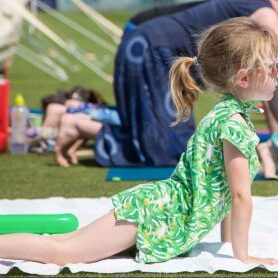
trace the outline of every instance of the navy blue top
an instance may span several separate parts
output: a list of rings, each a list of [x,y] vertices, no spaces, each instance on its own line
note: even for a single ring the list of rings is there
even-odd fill
[[[172,49],[176,53],[181,55],[183,54],[191,56],[195,56],[195,50],[196,36],[208,27],[212,25],[234,17],[248,16],[260,8],[265,7],[273,8],[268,0],[211,0],[209,1],[173,14],[163,16],[145,22],[138,26],[139,32],[144,35],[152,47],[166,47]]]

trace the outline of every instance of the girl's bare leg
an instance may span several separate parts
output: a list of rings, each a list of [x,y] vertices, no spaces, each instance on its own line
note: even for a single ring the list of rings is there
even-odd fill
[[[259,156],[261,161],[263,173],[266,178],[278,178],[278,175],[276,175],[277,156],[277,152],[272,142],[273,141],[266,141],[268,142],[260,143],[257,148]]]
[[[43,127],[50,127],[58,129],[60,125],[60,121],[62,116],[66,112],[66,108],[64,105],[60,104],[52,103],[47,106],[46,111],[45,118],[43,123]]]
[[[36,131],[36,135],[33,139],[35,140],[33,141],[38,141],[50,139],[56,139],[58,134],[58,130],[60,125],[60,121],[62,117],[62,115],[66,112],[66,108],[64,105],[53,103],[52,103],[47,106],[44,120],[41,128],[33,128],[29,129],[33,131],[35,129]]]
[[[124,221],[116,221],[113,209],[108,213],[91,224],[79,230],[68,235],[50,237],[31,234],[16,234],[0,236],[0,258],[31,260],[46,263],[52,263],[60,265],[64,265],[68,263],[84,263],[97,261],[111,256],[129,248],[135,244],[137,227],[136,224]]]
[[[274,132],[278,130],[278,90],[277,88],[272,99],[268,102],[267,103],[267,108],[269,108],[269,110],[273,119],[273,120],[270,121],[275,121],[274,125],[271,131]]]
[[[69,148],[67,152],[67,156],[68,156],[71,163],[74,164],[78,164],[77,150],[81,147],[84,141],[84,139],[80,139],[78,140]]]
[[[277,131],[278,131],[278,122],[274,116],[269,106],[268,102],[264,102],[265,112],[266,117],[267,121],[267,124],[269,128],[271,133],[273,133]]]
[[[102,124],[99,122],[91,120],[87,115],[81,114],[66,114],[62,117],[59,135],[55,145],[55,153],[56,161],[62,166],[66,167],[70,166],[68,158],[68,152],[72,146],[77,140],[81,139],[92,138],[96,137],[96,136],[102,127]],[[74,148],[75,152],[76,150],[75,146]],[[77,145],[80,143],[76,143]]]

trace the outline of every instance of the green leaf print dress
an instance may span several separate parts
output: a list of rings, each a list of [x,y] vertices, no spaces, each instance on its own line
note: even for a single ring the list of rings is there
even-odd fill
[[[215,225],[221,221],[230,210],[232,201],[225,171],[223,153],[223,139],[227,140],[237,148],[249,160],[250,176],[251,181],[255,176],[259,166],[259,162],[255,148],[259,141],[249,117],[249,113],[255,101],[242,103],[230,94],[225,94],[221,100],[214,107],[202,120],[188,143],[186,152],[182,154],[179,162],[169,179],[139,185],[119,193],[111,197],[117,220],[124,220],[138,224],[136,243],[137,250],[136,261],[144,263],[164,262],[188,251],[198,243]],[[234,113],[240,113],[246,121],[247,126],[231,118]]]

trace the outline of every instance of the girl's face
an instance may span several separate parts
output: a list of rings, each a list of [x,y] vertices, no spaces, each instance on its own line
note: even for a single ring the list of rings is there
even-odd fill
[[[250,93],[250,98],[255,99],[253,100],[267,101],[271,100],[277,88],[277,79],[278,75],[277,64],[278,63],[274,62],[269,65],[267,72],[260,70],[258,70],[249,77],[249,84],[248,88]]]

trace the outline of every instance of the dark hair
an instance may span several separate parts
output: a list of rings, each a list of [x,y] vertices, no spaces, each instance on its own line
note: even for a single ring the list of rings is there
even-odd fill
[[[70,99],[74,99],[79,100],[83,102],[89,102],[95,104],[100,104],[107,105],[107,103],[104,99],[99,92],[94,89],[87,89],[80,86],[77,86],[69,90],[58,90],[55,94],[43,97],[41,100],[41,105],[44,113],[49,104],[54,103],[61,104],[65,104],[66,101]]]

